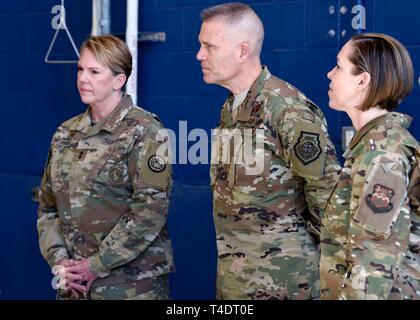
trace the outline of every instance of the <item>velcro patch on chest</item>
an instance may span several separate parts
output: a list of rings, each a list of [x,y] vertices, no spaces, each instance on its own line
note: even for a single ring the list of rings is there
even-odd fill
[[[109,170],[108,175],[109,180],[114,183],[122,183],[124,180],[124,169],[121,167],[114,167]]]

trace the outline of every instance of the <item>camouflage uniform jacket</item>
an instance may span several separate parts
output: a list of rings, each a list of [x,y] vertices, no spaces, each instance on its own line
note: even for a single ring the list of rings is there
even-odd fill
[[[219,299],[310,299],[319,297],[319,274],[318,267],[319,257],[316,242],[310,233],[319,235],[320,218],[327,200],[338,179],[339,166],[333,145],[328,137],[326,121],[320,109],[293,86],[271,75],[266,66],[250,89],[245,100],[238,108],[237,122],[229,110],[234,98],[230,96],[222,108],[220,126],[215,130],[212,151],[211,180],[213,192],[213,211],[216,230],[218,255],[217,293]],[[249,161],[239,161],[239,153],[247,138],[253,140],[256,146]],[[263,167],[252,172],[253,163],[259,154]],[[237,144],[232,134],[237,128],[244,139]],[[257,140],[264,142],[258,148]],[[226,145],[231,146],[226,153]]]
[[[420,237],[420,221],[419,198],[420,194],[419,173],[419,144],[407,130],[412,118],[399,113],[390,112],[371,121],[358,131],[344,155],[346,159],[338,184],[329,201],[322,221],[321,236],[321,259],[320,263],[321,281],[321,298],[326,299],[412,299],[420,297],[420,257],[419,253]]]
[[[112,113],[100,123],[92,124],[89,109],[84,113],[61,124],[53,136],[49,156],[42,179],[37,223],[41,253],[52,268],[61,259],[76,259],[89,258],[90,267],[100,278],[94,282],[93,287],[102,285],[139,280],[167,273],[173,270],[173,257],[171,244],[166,229],[168,207],[172,182],[171,165],[156,154],[157,149],[165,143],[158,133],[162,126],[153,115],[133,105],[131,98],[124,94],[120,102]]]

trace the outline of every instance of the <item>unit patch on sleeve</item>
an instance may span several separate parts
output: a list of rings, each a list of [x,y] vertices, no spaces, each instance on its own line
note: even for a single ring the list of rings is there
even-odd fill
[[[401,207],[404,205],[407,194],[407,186],[404,171],[403,158],[400,154],[388,153],[374,157],[369,160],[370,164],[366,166],[367,173],[365,177],[365,182],[361,190],[356,191],[358,198],[351,201],[358,201],[358,206],[354,206],[353,220],[361,227],[385,239],[390,235],[393,224],[396,222],[401,212]]]
[[[386,213],[393,209],[393,204],[391,201],[391,199],[395,193],[392,189],[384,186],[380,184],[375,184],[373,193],[367,195],[366,200],[367,205],[370,207],[375,214]]]
[[[152,170],[154,172],[161,172],[164,170],[165,170],[166,165],[165,160],[161,157],[157,155],[152,155],[154,156],[149,157],[148,161],[148,165],[151,171]]]
[[[139,164],[139,170],[138,172],[139,182],[152,186],[161,188],[166,189],[170,180],[171,174],[171,166],[169,162],[164,158],[164,155],[160,155],[159,150],[162,146],[162,143],[150,138],[146,142],[143,149],[143,157]]]
[[[301,131],[300,135],[294,147],[295,153],[298,159],[305,165],[307,165],[312,162],[316,160],[320,155],[322,151],[319,136],[319,134],[309,132]]]
[[[293,137],[289,147],[290,153],[290,159],[293,171],[302,177],[309,178],[318,179],[322,177],[324,172],[325,160],[326,162],[327,140],[326,135],[321,127],[308,121],[298,120],[293,122],[293,127],[289,129]]]

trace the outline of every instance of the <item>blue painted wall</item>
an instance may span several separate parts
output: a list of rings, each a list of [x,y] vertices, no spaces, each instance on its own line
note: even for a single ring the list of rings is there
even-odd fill
[[[16,1],[0,0],[0,102],[0,141],[2,153],[0,159],[0,299],[53,299],[55,294],[50,285],[51,274],[38,249],[36,229],[36,203],[31,201],[30,192],[39,182],[52,134],[61,122],[84,111],[85,107],[80,102],[76,87],[76,65],[44,64],[44,58],[55,31],[51,26],[52,8],[59,0],[22,0]],[[412,94],[403,104],[400,110],[415,117],[411,132],[420,140],[420,117],[416,109],[420,104],[419,72],[420,68],[420,28],[416,15],[420,10],[420,3],[416,0],[372,0],[362,1],[340,0],[256,0],[243,2],[251,4],[265,23],[266,39],[261,59],[274,74],[287,80],[298,87],[320,106],[326,115],[333,140],[340,152],[341,126],[351,124],[346,115],[328,109],[327,82],[326,74],[334,64],[337,51],[355,31],[351,26],[353,6],[362,2],[367,11],[367,31],[385,32],[396,37],[408,47],[415,65],[416,85]],[[158,114],[168,128],[178,132],[178,121],[188,121],[188,129],[201,128],[208,132],[217,125],[220,108],[227,93],[224,89],[203,83],[199,63],[194,59],[198,48],[197,38],[200,26],[199,11],[205,7],[222,2],[218,0],[142,0],[140,6],[140,31],[166,31],[167,40],[163,43],[139,43],[139,105]],[[212,299],[214,295],[216,256],[214,229],[211,213],[211,197],[208,174],[208,165],[178,165],[174,167],[175,183],[170,211],[169,226],[174,245],[177,270],[171,277],[173,297],[177,299]],[[91,2],[84,0],[66,0],[67,23],[77,46],[89,35],[91,26]],[[112,33],[125,33],[125,0],[112,0]],[[76,59],[65,33],[61,30],[50,59]]]

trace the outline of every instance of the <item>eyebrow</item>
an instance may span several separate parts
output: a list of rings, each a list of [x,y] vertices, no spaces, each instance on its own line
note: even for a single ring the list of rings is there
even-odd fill
[[[83,67],[82,65],[78,64],[77,67],[80,68],[84,68],[92,70],[93,69],[98,69],[98,70],[102,68],[98,66],[96,67]]]
[[[199,41],[202,45],[203,44],[216,47],[215,45],[206,41],[200,41],[200,38]]]

